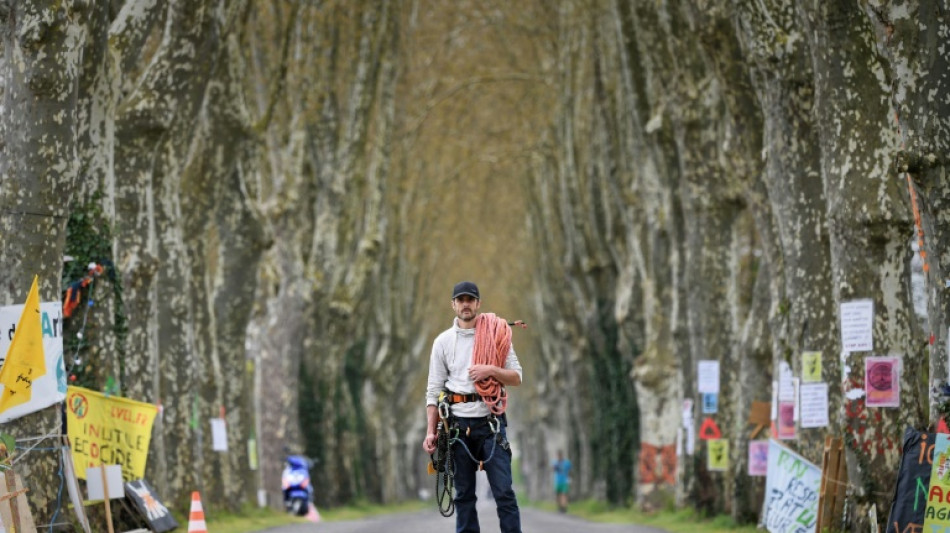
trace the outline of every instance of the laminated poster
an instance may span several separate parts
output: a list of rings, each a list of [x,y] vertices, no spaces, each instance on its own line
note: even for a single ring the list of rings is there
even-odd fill
[[[866,357],[865,362],[865,378],[866,406],[871,407],[899,407],[900,399],[899,367],[901,363],[897,357]]]

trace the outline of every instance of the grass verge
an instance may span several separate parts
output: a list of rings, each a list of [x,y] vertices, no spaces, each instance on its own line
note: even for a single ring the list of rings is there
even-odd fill
[[[672,533],[724,533],[728,532],[749,533],[762,533],[753,525],[738,525],[731,517],[723,515],[709,518],[702,517],[693,509],[659,511],[647,513],[631,508],[612,508],[602,502],[587,500],[578,502],[572,502],[569,508],[569,513],[595,522],[612,523],[633,523],[663,529]],[[556,505],[552,502],[531,503],[533,507],[556,512]]]
[[[269,508],[261,508],[251,505],[247,505],[238,512],[228,512],[216,511],[212,513],[206,512],[206,521],[209,531],[226,531],[230,533],[248,533],[255,532],[278,526],[306,522],[303,518]],[[185,533],[188,529],[188,515],[182,517],[177,515],[175,517],[180,526],[175,529],[173,533]]]

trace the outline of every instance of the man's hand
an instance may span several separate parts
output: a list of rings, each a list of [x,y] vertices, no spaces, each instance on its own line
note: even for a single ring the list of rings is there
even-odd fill
[[[426,453],[430,455],[434,453],[436,449],[438,436],[436,433],[429,433],[424,440],[423,447]]]
[[[480,364],[478,365],[472,365],[469,370],[469,377],[476,382],[481,381],[490,377],[496,377],[496,372],[499,367],[492,365]]]

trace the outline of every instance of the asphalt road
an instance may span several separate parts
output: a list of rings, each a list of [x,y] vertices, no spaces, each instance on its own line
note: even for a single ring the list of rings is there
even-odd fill
[[[269,529],[260,533],[423,533],[454,532],[455,517],[444,518],[433,508],[433,510],[377,516],[372,518],[349,521],[297,524]],[[522,508],[522,533],[667,533],[663,530],[650,527],[635,525],[601,524],[587,521],[570,515]],[[499,533],[498,521],[492,501],[479,502],[479,516],[482,533]]]

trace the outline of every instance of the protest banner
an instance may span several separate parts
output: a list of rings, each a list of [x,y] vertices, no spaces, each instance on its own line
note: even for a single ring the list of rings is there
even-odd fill
[[[908,427],[905,431],[900,464],[897,477],[897,481],[888,519],[886,533],[902,533],[906,531],[920,531],[924,521],[935,443],[935,434],[924,432]]]
[[[936,435],[936,440],[933,452],[929,487],[927,493],[927,503],[924,515],[923,530],[936,533],[950,531],[950,435],[940,433]]]
[[[78,477],[85,480],[85,468],[113,464],[122,465],[123,481],[143,478],[153,422],[157,411],[157,406],[124,398],[104,395],[95,391],[79,387],[69,387],[67,395],[67,431],[72,449],[72,455]]]
[[[810,533],[815,531],[817,522],[819,487],[821,479],[821,472],[820,468],[775,440],[771,438],[769,442],[767,476],[766,480],[765,525],[770,533]]]
[[[67,384],[63,358],[63,327],[62,304],[58,302],[45,302],[40,304],[40,328],[42,337],[43,357],[45,364],[45,372],[31,379],[31,393],[28,401],[12,406],[0,412],[0,423],[5,423],[63,401],[66,395]],[[0,364],[4,363],[25,306],[24,304],[0,307],[0,360]],[[0,398],[4,395],[5,387],[0,383]]]

